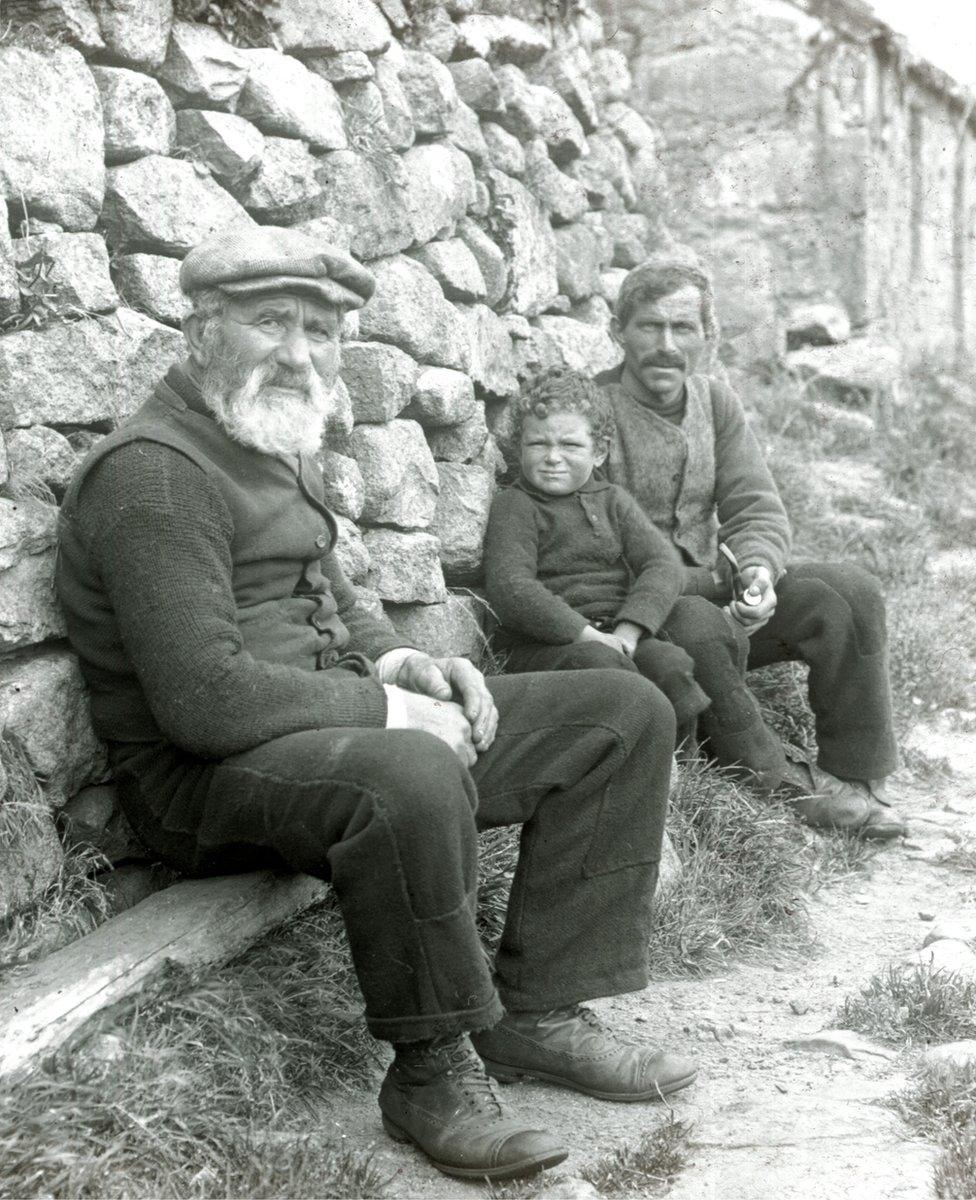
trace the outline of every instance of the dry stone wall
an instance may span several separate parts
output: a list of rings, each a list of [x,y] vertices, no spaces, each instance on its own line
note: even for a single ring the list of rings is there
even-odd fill
[[[600,22],[583,6],[536,0],[404,4],[397,0],[284,0],[268,6],[267,45],[233,45],[218,27],[175,16],[170,0],[8,0],[12,28],[0,45],[0,347],[0,712],[5,734],[42,782],[53,815],[115,853],[128,845],[103,788],[106,761],[88,721],[85,691],[52,593],[57,501],[81,455],[141,403],[169,363],[181,355],[179,261],[195,242],[230,223],[294,225],[347,247],[376,273],[376,296],[345,322],[342,383],[323,467],[340,526],[340,555],[367,603],[384,606],[399,629],[437,653],[479,654],[481,541],[502,458],[495,437],[521,378],[561,360],[592,373],[618,360],[607,331],[610,306],[624,271],[666,237],[656,135],[626,102],[627,70],[621,55],[602,44]],[[0,916],[31,899],[51,876],[50,826],[33,836],[39,862],[0,867]],[[234,9],[183,2],[183,15]]]

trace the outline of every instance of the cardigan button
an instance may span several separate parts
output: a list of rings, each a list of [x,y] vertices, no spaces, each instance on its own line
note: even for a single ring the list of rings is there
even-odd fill
[[[328,534],[322,533],[315,538],[315,544],[318,548],[323,549],[327,547],[329,543]]]

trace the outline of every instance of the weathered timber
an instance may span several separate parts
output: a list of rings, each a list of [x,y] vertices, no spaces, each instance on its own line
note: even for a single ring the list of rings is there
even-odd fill
[[[193,968],[220,964],[234,957],[265,932],[324,897],[328,885],[309,876],[262,871],[239,875],[182,882],[151,896],[84,937],[16,975],[0,995],[0,1079],[11,1079],[28,1073],[95,1014],[139,989],[169,961]]]

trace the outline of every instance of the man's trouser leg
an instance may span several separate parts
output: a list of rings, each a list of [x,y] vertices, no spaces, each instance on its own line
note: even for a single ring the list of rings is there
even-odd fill
[[[665,702],[649,684],[619,671],[588,674],[584,686],[573,674],[501,678],[490,681],[501,715],[499,738],[470,774],[440,740],[415,731],[327,730],[293,734],[216,764],[157,749],[129,755],[118,774],[125,805],[146,842],[159,845],[171,834],[148,810],[167,811],[198,812],[196,871],[254,866],[260,849],[293,868],[332,880],[342,911],[372,1033],[394,1042],[430,1038],[492,1025],[501,1011],[475,928],[477,858],[475,781],[484,789],[478,825],[525,822],[509,917],[499,958],[499,983],[506,1000],[538,1008],[645,986],[644,950],[666,801],[673,723]]]
[[[684,596],[678,599],[658,636],[680,647],[693,659],[695,679],[712,704],[698,719],[699,734],[711,755],[723,766],[735,765],[748,771],[763,787],[771,789],[781,781],[786,758],[779,740],[764,723],[758,703],[745,683],[745,669],[749,648],[747,634],[717,604],[701,596]]]
[[[800,659],[809,664],[809,701],[815,717],[819,767],[840,778],[863,780],[884,778],[897,767],[897,750],[893,731],[888,670],[884,599],[877,580],[859,567],[847,564],[799,563],[791,566],[777,585],[777,608],[771,620],[750,638],[748,668]]]

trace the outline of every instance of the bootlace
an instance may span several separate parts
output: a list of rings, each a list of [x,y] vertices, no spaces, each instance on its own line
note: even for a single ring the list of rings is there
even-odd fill
[[[448,1055],[451,1066],[445,1074],[455,1076],[458,1083],[458,1089],[474,1115],[490,1115],[502,1117],[505,1113],[501,1100],[496,1091],[494,1082],[488,1077],[480,1060],[476,1055],[469,1052],[462,1046]]]
[[[634,1046],[633,1042],[613,1028],[608,1027],[595,1011],[581,1004],[566,1008],[553,1010],[545,1015],[559,1018],[574,1017],[579,1019],[596,1033],[616,1044],[624,1046]]]

